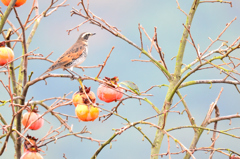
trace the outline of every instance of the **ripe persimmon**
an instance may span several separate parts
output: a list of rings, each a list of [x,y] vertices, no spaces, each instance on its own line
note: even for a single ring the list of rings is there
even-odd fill
[[[43,158],[40,153],[36,152],[27,151],[25,152],[24,152],[20,159],[43,159]]]
[[[78,104],[76,108],[75,107],[75,112],[78,118],[82,121],[94,121],[99,115],[99,108],[92,106],[93,105],[88,106],[84,104]]]
[[[97,91],[97,95],[99,99],[108,103],[111,102],[121,99],[123,95],[122,90],[121,88],[113,88],[113,87],[102,84],[98,87]]]
[[[25,3],[27,1],[25,0],[17,0],[15,4],[15,7],[19,7]],[[7,6],[8,6],[11,1],[12,0],[1,0],[4,5]]]
[[[5,47],[5,42],[1,42],[3,43],[0,43],[0,66],[2,66],[11,61],[14,59],[14,54],[12,49],[8,47]]]
[[[94,93],[95,92],[90,91],[90,86],[89,88],[85,87],[85,90],[86,94],[83,91],[81,87],[80,91],[74,93],[72,97],[73,103],[75,107],[79,104],[90,104],[92,102],[93,103],[97,102],[96,101],[96,97]],[[89,100],[91,100],[91,102],[90,102]],[[87,96],[85,95],[87,94]]]
[[[31,111],[26,112],[23,116],[22,121],[22,125],[23,123],[24,127],[28,127],[31,123],[37,119],[38,119],[37,121],[32,124],[29,128],[29,129],[33,130],[37,130],[41,128],[42,127],[44,123],[44,119],[43,118],[39,118],[40,116],[40,114],[35,113],[37,112]]]

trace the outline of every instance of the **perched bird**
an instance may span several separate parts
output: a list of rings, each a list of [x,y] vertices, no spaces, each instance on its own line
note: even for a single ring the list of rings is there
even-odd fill
[[[77,41],[56,60],[47,70],[41,76],[48,72],[61,68],[64,70],[70,68],[71,71],[73,71],[73,67],[80,65],[83,61],[84,62],[87,56],[88,52],[88,41],[89,37],[95,35],[95,33],[85,32],[81,34]]]

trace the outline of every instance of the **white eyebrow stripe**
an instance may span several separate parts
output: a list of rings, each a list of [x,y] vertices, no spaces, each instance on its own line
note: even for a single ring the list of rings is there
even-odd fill
[[[86,37],[84,36],[91,33],[87,32],[83,34],[82,37]]]

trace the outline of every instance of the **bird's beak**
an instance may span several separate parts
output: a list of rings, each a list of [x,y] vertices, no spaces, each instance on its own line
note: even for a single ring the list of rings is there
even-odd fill
[[[97,33],[92,33],[91,36],[95,35]]]

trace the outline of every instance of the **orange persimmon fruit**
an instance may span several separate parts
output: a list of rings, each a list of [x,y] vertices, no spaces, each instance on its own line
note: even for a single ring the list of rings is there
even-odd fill
[[[97,91],[97,95],[99,99],[108,103],[111,102],[121,99],[123,95],[124,94],[120,92],[123,92],[121,88],[113,88],[113,87],[102,84],[98,87]]]
[[[94,93],[95,92],[90,91],[90,86],[89,88],[85,87],[85,89],[86,95],[83,91],[81,87],[80,91],[74,93],[72,97],[72,101],[75,107],[79,104],[90,104],[92,102],[93,103],[97,102],[96,101],[96,97]],[[89,100],[91,100],[91,102],[90,102]]]
[[[27,1],[25,0],[17,0],[14,6],[16,7],[20,7],[22,5]],[[7,6],[8,6],[11,1],[12,0],[1,0],[4,5]]]
[[[14,54],[12,49],[8,47],[5,47],[5,42],[1,42],[3,43],[0,43],[0,66],[2,66],[11,61],[14,59]]]
[[[36,152],[27,151],[25,152],[24,152],[20,159],[43,159],[43,158],[40,153]]]
[[[30,111],[26,112],[23,116],[22,120],[22,124],[23,124],[25,128],[29,126],[31,123],[37,119],[38,119],[37,121],[32,124],[29,128],[29,129],[33,130],[37,130],[41,128],[42,127],[44,123],[44,119],[43,118],[39,118],[40,114],[37,113],[33,111],[31,111],[33,112]]]
[[[76,108],[75,109],[75,113],[80,120],[83,121],[94,121],[99,115],[99,108],[95,107],[91,105],[88,106],[84,104],[78,104]]]

